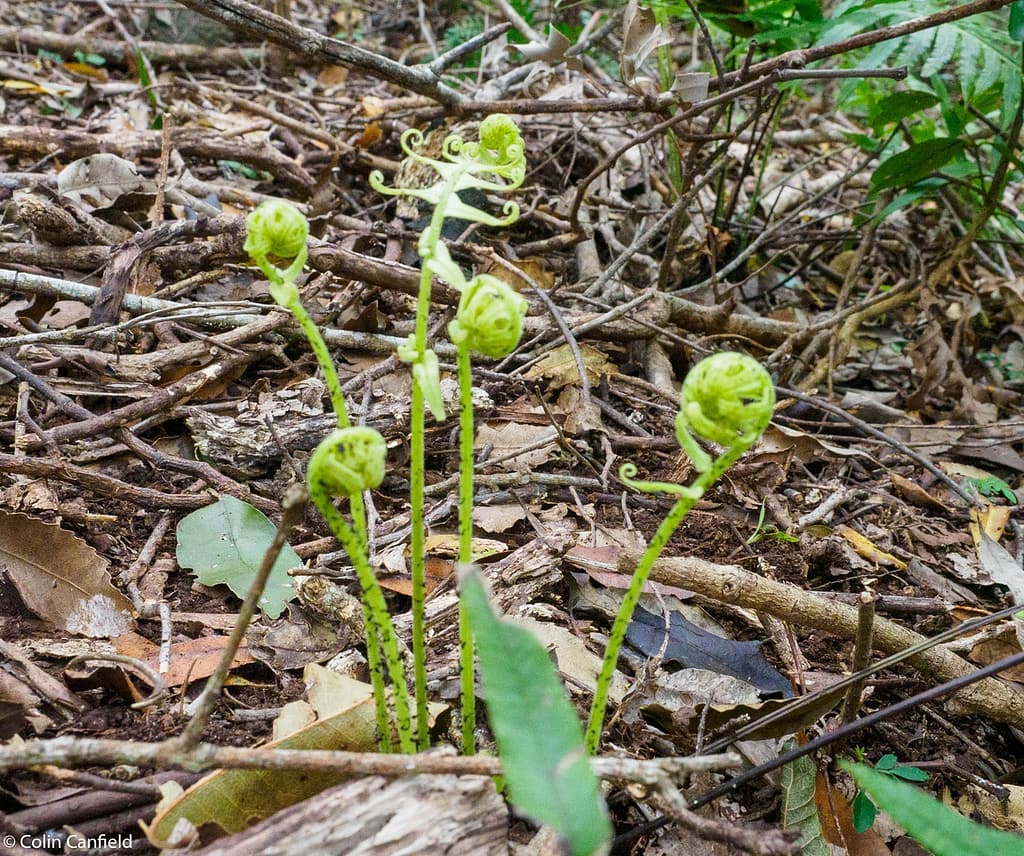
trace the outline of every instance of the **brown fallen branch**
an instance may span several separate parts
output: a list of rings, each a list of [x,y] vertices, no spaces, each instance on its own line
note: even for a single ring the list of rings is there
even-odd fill
[[[0,125],[0,153],[16,157],[38,157],[56,155],[68,161],[103,152],[115,154],[130,160],[140,157],[159,157],[161,152],[161,132],[143,131],[96,134],[78,130],[5,125]],[[271,174],[289,187],[305,196],[312,192],[316,180],[303,168],[268,144],[251,142],[239,137],[225,137],[200,128],[174,128],[171,132],[171,146],[184,156],[214,161],[225,160],[241,161]]]
[[[50,458],[36,458],[0,453],[0,473],[22,475],[34,478],[48,478],[72,484],[101,496],[142,507],[161,510],[190,511],[211,504],[218,499],[215,494],[170,494],[150,488],[139,487],[95,471]],[[278,503],[266,503],[263,510],[279,511]]]
[[[416,774],[501,775],[502,766],[499,758],[482,756],[448,756],[431,751],[413,755],[367,752],[241,748],[204,743],[185,751],[176,739],[155,743],[76,737],[59,737],[45,740],[10,741],[0,746],[0,770],[20,769],[46,764],[64,767],[121,764],[199,771],[218,769],[259,769],[329,771],[350,775],[375,775],[398,777]],[[674,779],[685,774],[729,770],[744,767],[744,762],[738,754],[727,752],[722,754],[688,757],[673,757],[644,760],[600,756],[590,761],[595,774],[606,779],[656,784],[665,776]]]
[[[109,64],[124,67],[135,68],[136,60],[125,43],[117,40],[92,37],[85,38],[78,34],[67,35],[47,30],[0,25],[0,49],[8,52],[23,49],[52,51],[68,58],[72,57],[77,50],[101,55]],[[138,49],[156,66],[186,66],[193,71],[225,69],[242,65],[259,67],[264,62],[264,50],[263,46],[247,47],[212,47],[196,44],[176,44],[148,41],[137,42]]]
[[[178,0],[181,5],[226,25],[233,30],[243,32],[286,49],[294,54],[359,70],[375,78],[387,81],[450,107],[456,107],[465,100],[459,93],[443,84],[439,74],[432,66],[424,65],[409,67],[372,52],[310,30],[243,0]]]

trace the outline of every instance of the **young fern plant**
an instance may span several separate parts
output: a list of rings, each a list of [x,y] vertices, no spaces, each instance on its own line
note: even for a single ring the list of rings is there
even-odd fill
[[[469,395],[470,349],[489,356],[507,355],[518,342],[525,302],[496,278],[480,275],[467,282],[441,239],[445,218],[456,218],[497,227],[511,225],[520,215],[517,203],[506,201],[500,218],[465,203],[458,193],[468,190],[502,193],[519,188],[526,175],[525,149],[517,126],[508,116],[492,115],[480,122],[478,142],[468,142],[453,134],[445,138],[440,157],[434,160],[418,152],[424,136],[413,128],[403,133],[400,144],[407,157],[435,169],[440,179],[428,188],[388,187],[379,171],[372,172],[368,180],[375,190],[388,196],[409,195],[433,205],[432,219],[417,243],[422,263],[414,333],[397,354],[411,366],[413,380],[410,425],[410,492],[413,643],[418,747],[427,748],[425,619],[425,577],[424,474],[425,462],[425,406],[439,422],[446,417],[440,391],[437,356],[426,343],[431,280],[435,274],[462,292],[458,318],[451,328],[453,341],[458,346],[461,408],[460,562],[471,562],[472,458],[473,418]],[[460,606],[460,636],[462,675],[462,716],[464,751],[473,753],[475,710],[472,662],[473,656],[468,617]],[[505,333],[491,332],[492,339],[478,338],[479,320],[492,315],[492,324],[508,323]],[[514,327],[514,341],[504,350],[492,342],[497,338],[509,342]],[[460,346],[457,337],[465,338],[465,346]]]
[[[367,639],[367,657],[373,685],[381,750],[392,750],[391,729],[384,678],[385,664],[393,687],[395,718],[401,752],[415,751],[407,685],[397,640],[384,596],[369,563],[364,491],[377,488],[385,476],[387,448],[384,438],[373,427],[351,426],[344,393],[324,339],[301,302],[295,281],[307,258],[308,221],[296,208],[277,199],[263,202],[246,218],[247,238],[243,249],[268,277],[270,294],[277,303],[292,312],[307,338],[324,375],[338,425],[314,450],[307,468],[308,493],[353,563],[360,584]],[[334,503],[335,496],[349,499],[351,524],[343,516]],[[287,269],[278,268],[276,260],[292,260]]]
[[[648,493],[660,492],[675,494],[678,498],[650,541],[637,566],[613,624],[596,687],[586,733],[586,747],[590,755],[596,754],[600,741],[609,689],[626,631],[654,563],[685,516],[710,487],[757,441],[767,427],[774,411],[775,393],[771,378],[762,365],[749,356],[732,352],[722,352],[703,359],[689,372],[682,386],[676,425],[677,439],[699,475],[692,485],[635,480],[637,469],[631,462],[620,468],[620,479],[630,487]],[[714,459],[698,444],[698,438],[715,443],[724,450]]]

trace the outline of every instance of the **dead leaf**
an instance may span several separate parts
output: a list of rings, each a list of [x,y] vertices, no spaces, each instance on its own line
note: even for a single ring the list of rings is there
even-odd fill
[[[985,533],[981,531],[977,551],[977,556],[983,570],[994,582],[1007,587],[1013,598],[1015,603],[1024,604],[1024,574],[1017,560],[1003,547]]]
[[[474,450],[490,449],[490,458],[496,460],[496,466],[506,471],[530,472],[548,462],[555,453],[557,433],[555,427],[508,422],[499,428],[495,428],[487,423],[480,426],[474,441]]]
[[[339,86],[346,82],[348,75],[348,68],[337,65],[332,65],[322,68],[317,76],[317,81],[319,85],[326,88],[330,87]]]
[[[214,672],[227,642],[228,637],[219,635],[201,637],[172,644],[168,671],[161,674],[168,687],[175,687],[184,684],[186,680],[190,682],[205,679]],[[232,661],[232,669],[255,661],[248,648],[247,643],[243,640]],[[145,662],[155,671],[159,671],[159,653],[146,657]]]
[[[946,506],[930,494],[923,488],[915,482],[895,473],[890,473],[890,479],[895,492],[909,502],[920,507],[944,511]]]
[[[139,192],[144,193],[153,191],[153,182],[140,175],[134,163],[111,153],[100,153],[73,161],[63,168],[57,176],[57,187],[60,194],[80,204],[88,210],[113,206],[122,195]]]
[[[620,72],[623,82],[632,89],[647,92],[657,91],[654,81],[646,77],[638,78],[638,72],[643,64],[652,53],[662,46],[671,44],[671,37],[657,22],[654,12],[650,8],[638,6],[637,0],[630,0],[624,13],[622,44],[619,60]]]
[[[545,44],[532,41],[525,44],[510,44],[505,46],[508,51],[517,50],[527,59],[536,62],[543,62],[553,67],[563,63],[570,69],[580,71],[584,69],[583,63],[576,57],[566,56],[566,52],[571,46],[569,39],[552,25],[548,23],[548,31]]]
[[[517,523],[526,518],[526,510],[519,504],[503,504],[499,505],[475,506],[472,513],[473,523],[481,529],[490,533],[502,533],[513,527]]]
[[[596,686],[597,677],[601,668],[601,658],[589,650],[581,639],[572,634],[569,630],[553,623],[539,621],[525,616],[511,619],[517,625],[530,631],[554,654],[559,671],[591,690]],[[609,692],[609,700],[613,703],[620,703],[628,688],[628,683],[622,672],[615,672]]]
[[[877,831],[871,828],[860,834],[854,828],[852,806],[848,797],[830,784],[823,773],[819,771],[816,778],[815,800],[822,833],[826,841],[836,847],[843,848],[848,856],[888,856],[891,852]]]
[[[368,148],[380,141],[383,137],[383,132],[379,123],[374,121],[367,124],[360,136],[356,139],[355,144],[360,148]]]
[[[564,344],[547,353],[543,359],[528,370],[524,376],[528,379],[546,379],[553,390],[571,383],[578,383],[580,372],[569,345]],[[617,368],[611,363],[606,354],[586,344],[581,344],[579,348],[584,368],[587,372],[590,383],[595,386],[599,384],[602,376],[617,374]]]
[[[902,570],[906,568],[906,563],[891,554],[880,549],[868,538],[847,525],[840,525],[836,530],[854,549],[860,556],[876,564],[889,565]]]
[[[131,602],[111,584],[106,560],[81,539],[57,525],[24,515],[0,512],[0,563],[5,564],[9,577],[27,608],[40,617],[69,632],[92,637],[115,637],[132,628]]]

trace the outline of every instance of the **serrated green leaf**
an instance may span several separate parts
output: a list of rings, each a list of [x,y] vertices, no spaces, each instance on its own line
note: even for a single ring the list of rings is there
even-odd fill
[[[871,112],[870,117],[871,123],[877,133],[882,126],[899,121],[937,104],[939,99],[932,93],[914,90],[898,92],[881,99]]]
[[[1024,856],[1024,837],[983,826],[973,822],[913,786],[863,765],[840,761],[840,766],[852,775],[857,785],[866,793],[917,841],[937,856]]]
[[[927,177],[959,155],[964,150],[964,141],[952,138],[939,137],[913,144],[905,150],[889,157],[877,167],[871,179],[871,185],[874,190],[907,186]]]
[[[478,651],[490,725],[496,739],[511,802],[528,815],[553,827],[569,842],[574,856],[589,856],[611,839],[611,827],[585,749],[582,727],[542,643],[529,632],[495,616],[478,573],[471,569],[460,582],[460,595],[468,611]]]
[[[274,523],[256,508],[231,496],[224,496],[218,502],[195,511],[184,518],[177,527],[177,562],[183,568],[191,569],[203,585],[226,584],[236,596],[244,598],[250,587],[276,531]],[[270,618],[277,618],[295,595],[293,583],[287,572],[291,568],[302,567],[302,560],[290,546],[285,545],[274,564],[259,603],[261,610]]]
[[[936,30],[935,40],[932,44],[931,54],[926,59],[919,73],[921,79],[926,79],[941,71],[954,55],[962,34],[958,30],[939,26]]]

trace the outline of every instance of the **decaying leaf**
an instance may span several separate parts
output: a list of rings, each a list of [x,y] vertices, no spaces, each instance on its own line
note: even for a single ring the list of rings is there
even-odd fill
[[[671,37],[656,21],[655,15],[652,9],[638,6],[637,0],[630,0],[624,13],[622,44],[620,56],[620,72],[623,82],[632,89],[648,91],[654,86],[650,78],[638,78],[638,72],[643,64],[652,53],[660,47],[671,43]]]
[[[553,390],[571,383],[579,383],[580,372],[569,345],[561,345],[551,351],[539,362],[530,368],[525,374],[526,379],[546,379]],[[579,348],[586,371],[591,385],[598,385],[602,375],[616,374],[617,370],[604,353],[586,344],[581,344]]]
[[[575,56],[566,56],[566,52],[571,46],[568,38],[549,23],[546,43],[540,43],[532,41],[525,44],[507,44],[507,49],[520,51],[526,59],[537,62],[543,62],[551,66],[556,66],[563,63],[570,69],[582,71],[584,67],[582,62]]]
[[[81,539],[57,525],[20,514],[0,512],[0,564],[5,565],[11,581],[25,604],[32,612],[63,630],[91,637],[116,637],[132,627],[131,602],[111,585],[106,560]]]

